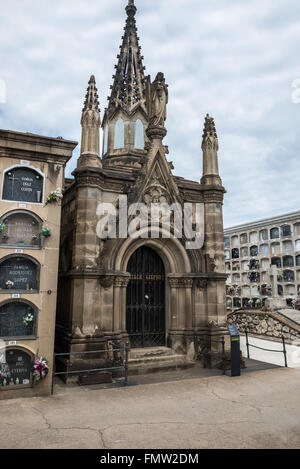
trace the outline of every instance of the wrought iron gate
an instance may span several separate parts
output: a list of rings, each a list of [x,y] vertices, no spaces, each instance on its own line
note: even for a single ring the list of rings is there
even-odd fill
[[[128,265],[127,270],[131,275],[131,279],[127,288],[126,307],[126,326],[132,348],[144,347],[163,346],[166,344],[165,295],[165,273],[164,266],[161,259],[157,253],[148,247],[141,247],[132,256]]]

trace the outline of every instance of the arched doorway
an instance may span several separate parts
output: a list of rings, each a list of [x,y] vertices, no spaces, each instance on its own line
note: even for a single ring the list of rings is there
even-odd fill
[[[143,246],[138,249],[132,254],[127,267],[127,271],[132,275],[127,288],[126,301],[126,327],[132,348],[162,346],[166,345],[166,320],[165,297],[165,271],[163,263],[159,255],[153,249]]]

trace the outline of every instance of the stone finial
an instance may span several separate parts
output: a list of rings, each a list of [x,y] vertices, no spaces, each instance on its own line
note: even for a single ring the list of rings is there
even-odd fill
[[[205,120],[204,131],[203,138],[203,142],[204,144],[207,140],[208,137],[212,142],[214,139],[218,139],[215,126],[214,119],[214,118],[209,116],[209,114],[207,114]]]
[[[97,167],[102,167],[100,157],[100,127],[101,123],[98,92],[94,75],[92,75],[89,81],[81,119],[82,132],[81,147],[81,155],[78,161],[78,167],[86,166]]]
[[[134,3],[134,0],[128,0],[128,4],[126,8],[126,12],[129,17],[133,18],[135,16],[137,9]]]

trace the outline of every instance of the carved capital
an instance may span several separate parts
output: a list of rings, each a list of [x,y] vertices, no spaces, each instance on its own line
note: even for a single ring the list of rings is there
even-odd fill
[[[130,280],[130,277],[120,276],[116,276],[114,280],[114,286],[117,287],[121,287],[125,288],[127,287]]]
[[[207,287],[208,282],[207,279],[199,278],[198,277],[196,284],[197,288],[199,288],[201,290],[205,290]]]
[[[100,283],[102,287],[106,290],[110,289],[112,286],[114,282],[114,279],[115,277],[111,275],[104,275],[100,277]]]

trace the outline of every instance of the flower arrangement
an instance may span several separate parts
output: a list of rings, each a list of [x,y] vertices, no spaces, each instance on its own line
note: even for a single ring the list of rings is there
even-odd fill
[[[1,234],[3,230],[4,232],[4,230],[6,227],[6,226],[3,222],[1,225],[0,223],[0,232]]]
[[[250,270],[257,270],[259,267],[259,261],[254,259],[251,259],[249,264],[248,265]]]
[[[260,278],[260,273],[258,272],[249,272],[248,275],[248,279],[252,282],[259,282]]]
[[[299,310],[300,310],[300,300],[299,298],[297,299],[292,300],[292,305],[294,309]]]
[[[45,379],[49,371],[49,364],[47,360],[45,358],[41,357],[40,359],[37,358],[33,366],[32,373],[36,380],[36,382],[38,382],[43,379]]]
[[[12,289],[14,286],[14,282],[13,282],[9,280],[6,282],[6,286],[8,289]]]
[[[248,306],[252,308],[254,305],[254,301],[255,300],[251,299],[249,300],[248,301]]]
[[[56,202],[57,202],[58,196],[56,191],[51,193],[50,193],[48,197],[47,198],[45,206],[46,205],[50,204]]]
[[[44,236],[45,237],[50,237],[51,235],[51,230],[46,226],[44,227],[43,227],[39,235],[40,237]]]
[[[266,295],[271,296],[272,294],[273,289],[272,286],[265,284],[264,284],[259,288],[259,292],[260,291],[262,295]]]
[[[50,193],[46,200],[45,206],[52,203],[57,202],[58,199],[63,197],[62,191],[61,188],[57,188],[56,191]]]
[[[27,326],[31,325],[34,320],[34,315],[31,313],[27,313],[23,318],[23,323]]]

